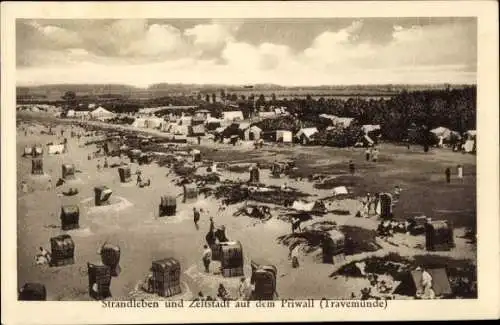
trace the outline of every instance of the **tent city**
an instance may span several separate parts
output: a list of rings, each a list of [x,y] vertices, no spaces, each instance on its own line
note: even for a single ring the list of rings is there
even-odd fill
[[[82,301],[93,300],[189,300],[208,301],[298,299],[477,299],[476,259],[476,18],[427,18],[235,19],[16,20],[17,133],[17,272],[19,300]]]

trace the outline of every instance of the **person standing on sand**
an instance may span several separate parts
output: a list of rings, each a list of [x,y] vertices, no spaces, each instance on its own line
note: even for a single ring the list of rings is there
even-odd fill
[[[462,165],[458,165],[457,168],[457,175],[458,179],[463,179],[463,167]]]
[[[373,162],[377,162],[378,160],[378,156],[379,152],[377,148],[375,148],[374,150],[373,148],[372,155],[372,160]]]
[[[367,148],[365,151],[365,157],[366,161],[369,161],[370,159],[370,148]]]
[[[448,166],[445,170],[445,173],[446,181],[449,185],[451,181],[451,171],[449,167]]]
[[[205,272],[208,273],[210,272],[209,268],[211,261],[212,256],[212,252],[210,248],[206,245],[204,245],[204,250],[202,256],[202,260],[205,268]]]
[[[200,219],[200,213],[194,206],[193,209],[193,218],[195,226],[198,231],[199,228],[198,223]]]
[[[299,266],[299,258],[298,260],[299,254],[299,246],[297,243],[292,249],[290,253],[290,257],[292,261],[292,267],[294,268],[298,268]]]
[[[197,139],[198,145],[202,144],[201,143],[201,136],[198,136]]]
[[[349,170],[352,176],[353,175],[355,174],[355,166],[353,161],[351,159],[349,162]]]

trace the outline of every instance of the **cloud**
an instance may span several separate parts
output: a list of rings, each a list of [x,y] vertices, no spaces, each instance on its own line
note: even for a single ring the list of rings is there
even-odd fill
[[[181,32],[176,28],[169,25],[164,25],[154,24],[149,26],[143,35],[137,40],[133,42],[128,46],[125,46],[119,50],[121,55],[144,56],[156,56],[164,54],[169,54],[175,52],[180,52],[184,47],[184,42],[181,36]]]
[[[183,29],[168,23],[152,23],[145,20],[119,20],[96,24],[88,24],[88,28],[71,30],[68,26],[31,22],[22,28],[23,32],[31,42],[24,42],[18,52],[18,83],[82,83],[128,83],[142,86],[161,82],[246,84],[251,83],[276,83],[286,85],[298,85],[396,83],[475,83],[476,48],[475,23],[451,22],[424,26],[395,24],[387,32],[387,42],[380,42],[373,38],[360,38],[364,28],[368,28],[363,20],[356,20],[342,28],[323,31],[313,36],[307,48],[298,49],[289,44],[273,42],[250,43],[237,34],[241,24],[216,21],[195,25]]]
[[[209,24],[200,24],[193,27],[185,30],[184,33],[185,36],[192,40],[193,44],[197,47],[203,50],[208,50],[208,51],[220,48],[229,42],[234,41],[234,37],[235,33],[239,30],[240,24],[236,23],[213,23]]]
[[[78,33],[57,26],[49,25],[40,25],[38,22],[34,21],[28,24],[35,29],[39,33],[38,37],[41,37],[43,41],[47,43],[51,43],[56,47],[64,48],[70,46],[76,46],[80,45],[82,40]]]

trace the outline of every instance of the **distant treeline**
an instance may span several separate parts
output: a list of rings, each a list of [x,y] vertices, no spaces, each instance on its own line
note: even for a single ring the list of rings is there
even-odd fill
[[[380,124],[385,138],[389,140],[400,140],[407,136],[408,129],[413,125],[420,126],[424,125],[431,129],[439,126],[443,126],[461,133],[471,129],[476,129],[476,87],[471,86],[462,89],[442,90],[435,90],[408,92],[404,91],[390,99],[368,100],[360,98],[352,98],[346,101],[333,99],[326,100],[322,98],[315,100],[310,98],[290,101],[279,101],[278,105],[288,106],[288,111],[304,120],[320,114],[331,114],[343,117],[354,117],[359,124]]]

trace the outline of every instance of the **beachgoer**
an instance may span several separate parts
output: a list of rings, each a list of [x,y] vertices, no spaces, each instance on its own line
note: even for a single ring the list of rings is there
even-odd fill
[[[300,218],[293,218],[292,221],[292,233],[295,233],[295,230],[303,231],[301,229],[301,222],[302,222]]]
[[[393,196],[395,200],[399,200],[400,196],[402,190],[399,185],[396,185],[394,189]]]
[[[37,265],[45,264],[49,264],[51,261],[51,254],[46,250],[42,247],[39,247],[39,251],[36,255],[35,257],[35,261]]]
[[[193,300],[196,301],[204,301],[205,299],[205,298],[202,292],[201,291],[197,294],[199,295]]]
[[[367,148],[365,151],[365,157],[366,161],[369,161],[370,160],[370,156],[371,152],[370,153],[370,148]]]
[[[28,183],[27,185],[26,181],[23,180],[21,183],[21,189],[23,193],[27,193],[28,191]]]
[[[250,279],[244,278],[246,277],[241,277],[238,291],[239,295],[239,299],[244,300],[248,300],[250,299],[252,290],[252,286],[249,280]]]
[[[193,208],[193,218],[196,229],[199,229],[198,223],[200,219],[200,213],[194,206]]]
[[[355,166],[352,160],[350,160],[349,163],[349,170],[352,176],[353,174],[354,176],[355,170]]]
[[[202,144],[201,143],[201,136],[198,136],[197,139],[198,145]]]
[[[107,157],[105,157],[104,160],[104,166],[102,167],[107,168],[109,167]]]
[[[204,250],[202,256],[202,260],[205,268],[205,272],[208,273],[210,272],[209,268],[211,261],[212,256],[212,252],[210,248],[206,245],[204,245]]]
[[[292,267],[294,268],[298,268],[299,266],[299,246],[298,244],[294,246],[290,253],[290,257],[292,261]]]
[[[226,289],[222,283],[220,283],[218,289],[217,297],[218,297],[223,300],[228,300],[228,293]]]
[[[428,271],[424,268],[421,268],[422,272],[422,284],[423,292],[421,298],[424,299],[434,299],[435,295],[435,294],[432,288],[432,281],[433,281],[432,277]]]
[[[462,165],[458,165],[457,168],[457,176],[459,179],[463,179],[463,167]]]
[[[373,162],[377,162],[378,160],[378,156],[379,152],[377,148],[375,148],[372,152],[372,160]]]
[[[448,166],[445,170],[446,183],[447,181],[448,185],[451,181],[451,171],[449,167]]]
[[[141,185],[142,183],[142,177],[141,173],[138,173],[137,176],[137,180],[136,185]]]
[[[210,224],[210,226],[209,231],[213,233],[213,232],[215,228],[214,224],[213,217],[211,217],[209,218]]]
[[[146,275],[142,286],[143,290],[149,293],[152,293],[153,291],[153,270],[154,269],[150,268],[148,274]]]

